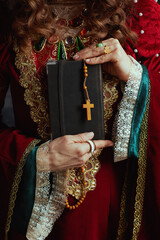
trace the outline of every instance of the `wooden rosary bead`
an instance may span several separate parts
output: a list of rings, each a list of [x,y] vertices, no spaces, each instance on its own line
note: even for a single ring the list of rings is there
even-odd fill
[[[82,165],[81,170],[82,174],[83,172],[83,179],[84,177],[83,182],[83,189],[84,187],[83,193],[81,197],[78,201],[79,202],[75,202],[77,203],[71,206],[69,203],[68,198],[66,201],[66,207],[70,210],[74,210],[80,206],[83,202],[86,196],[85,191],[85,187],[87,184],[85,180],[84,171],[85,173],[85,169]]]

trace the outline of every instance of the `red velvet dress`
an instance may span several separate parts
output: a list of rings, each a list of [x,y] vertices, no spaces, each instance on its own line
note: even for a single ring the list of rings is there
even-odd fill
[[[160,6],[153,0],[139,0],[135,5],[135,11],[129,23],[131,27],[139,36],[139,40],[137,46],[133,48],[128,43],[126,46],[126,52],[134,57],[148,68],[151,85],[151,92],[148,133],[147,164],[147,170],[144,201],[143,216],[139,234],[137,239],[142,240],[159,239],[160,214],[160,153],[159,149],[160,143],[160,116],[159,112],[160,100],[159,94],[160,80],[160,44]],[[10,81],[15,116],[16,128],[8,128],[1,123],[0,138],[0,177],[1,181],[0,188],[1,195],[0,200],[0,239],[5,240],[4,231],[7,220],[8,210],[10,216],[13,210],[12,205],[17,192],[22,173],[22,166],[18,166],[20,161],[24,165],[23,160],[39,141],[34,139],[39,139],[38,125],[36,121],[31,115],[30,107],[26,102],[26,88],[19,83],[19,71],[15,66],[15,55],[12,49],[7,49],[3,43],[0,47],[0,107],[2,108],[7,89]],[[125,169],[126,161],[114,164],[113,161],[113,154],[112,149],[104,150],[100,158],[101,167],[96,176],[97,185],[95,190],[88,192],[85,201],[79,208],[74,211],[65,210],[60,218],[56,222],[52,231],[46,239],[71,240],[71,239],[84,240],[90,239],[95,240],[112,239],[116,239],[119,219],[121,195]],[[43,68],[48,58],[48,56],[43,52],[38,54],[35,60],[38,72]],[[11,228],[9,240],[22,240],[26,238]],[[133,238],[130,230],[127,236],[122,239],[128,240]],[[113,116],[107,124],[112,128]],[[113,105],[114,110],[113,115],[116,111],[116,104]],[[12,197],[9,207],[10,194]],[[133,217],[130,217],[130,221],[133,222]],[[109,134],[106,138],[111,138]],[[143,13],[142,17],[140,13]]]

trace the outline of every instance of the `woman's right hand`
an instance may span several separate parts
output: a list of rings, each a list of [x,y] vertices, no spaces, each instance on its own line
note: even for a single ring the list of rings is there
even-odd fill
[[[74,135],[68,135],[57,138],[50,142],[48,147],[45,143],[42,147],[40,146],[37,151],[37,167],[39,170],[52,171],[64,170],[76,167],[80,167],[84,165],[88,159],[92,156],[90,152],[90,144],[86,141],[92,139],[95,133],[91,132],[89,133],[85,133]],[[103,148],[113,146],[113,142],[109,140],[94,140],[94,142],[96,146],[96,151]]]

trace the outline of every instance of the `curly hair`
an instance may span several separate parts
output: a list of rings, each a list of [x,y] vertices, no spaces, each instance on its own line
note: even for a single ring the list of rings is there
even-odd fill
[[[15,3],[12,9],[7,8],[7,0],[0,0],[4,4],[1,4],[0,8],[0,12],[5,10],[5,14],[1,18],[5,19],[5,22],[7,22],[7,28],[3,29],[3,25],[0,26],[1,32],[6,33],[2,36],[7,36],[9,44],[16,40],[21,50],[26,51],[29,46],[31,41],[35,41],[42,37],[48,38],[55,32],[53,15],[50,9],[50,1],[44,0],[15,0]],[[109,38],[111,37],[116,38],[123,44],[127,38],[134,42],[136,41],[136,34],[131,31],[126,25],[126,21],[130,13],[129,13],[128,9],[131,9],[132,7],[133,0],[86,0],[87,12],[87,16],[85,17],[85,21],[87,26],[90,30],[90,34],[101,39]]]
[[[87,9],[88,7],[89,16],[86,20],[88,26],[91,30],[91,34],[95,35],[97,38],[97,36],[103,39],[106,38],[115,38],[119,40],[121,44],[124,44],[127,38],[131,40],[134,44],[136,42],[137,38],[136,34],[128,28],[126,24],[131,12],[133,5],[133,0],[90,0],[86,1]]]

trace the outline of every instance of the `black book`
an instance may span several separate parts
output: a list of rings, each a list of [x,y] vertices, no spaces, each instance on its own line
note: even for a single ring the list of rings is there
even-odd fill
[[[47,63],[48,83],[49,105],[50,115],[51,131],[51,135],[52,139],[62,136],[67,135],[72,135],[80,133],[94,131],[94,139],[104,139],[104,116],[103,93],[103,85],[102,76],[101,65],[87,65],[88,69],[88,76],[86,82],[90,103],[94,104],[94,108],[86,110],[86,96],[83,88],[84,78],[84,71],[83,73],[84,61],[75,61],[62,60],[58,61],[52,61]],[[91,112],[91,120],[87,120],[87,111]]]

